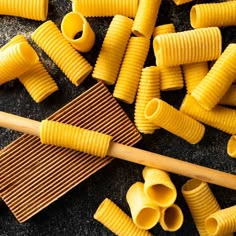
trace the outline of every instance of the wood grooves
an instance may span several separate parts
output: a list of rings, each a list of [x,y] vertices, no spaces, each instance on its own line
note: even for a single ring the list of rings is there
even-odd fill
[[[63,195],[81,182],[112,161],[112,157],[99,158],[86,154],[63,148],[41,144],[38,137],[27,135],[22,135],[21,137],[3,149],[0,153],[0,195],[20,223],[25,221],[40,211]],[[81,95],[49,117],[48,119],[58,121],[109,134],[113,136],[113,141],[128,145],[133,145],[141,139],[141,136],[120,106],[103,84],[99,82]]]

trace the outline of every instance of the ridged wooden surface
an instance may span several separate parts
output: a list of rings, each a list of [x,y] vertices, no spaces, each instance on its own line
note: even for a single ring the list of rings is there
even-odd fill
[[[27,135],[22,135],[21,137],[5,148],[0,153],[0,196],[11,210],[19,222],[24,222],[84,180],[106,165],[111,162],[112,158],[108,157],[104,158],[99,158],[86,154],[63,148],[46,145],[41,144],[38,137]],[[113,136],[113,141],[129,145],[133,145],[142,138],[134,126],[107,89],[101,82],[97,84],[49,117],[50,120],[54,120],[106,133]]]

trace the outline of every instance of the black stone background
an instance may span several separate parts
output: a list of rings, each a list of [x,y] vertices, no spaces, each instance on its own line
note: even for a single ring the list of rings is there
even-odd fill
[[[107,197],[111,199],[127,213],[130,214],[125,198],[128,189],[135,181],[143,181],[141,173],[143,166],[138,165],[119,160],[114,161],[29,220],[23,224],[19,224],[5,204],[0,207],[0,236],[25,235],[33,236],[38,235],[42,236],[47,235],[114,235],[94,219],[93,215],[100,203]],[[158,130],[152,135],[145,135],[142,140],[136,146],[143,149],[177,158],[183,160],[231,173],[236,174],[236,160],[229,157],[226,152],[226,146],[230,135],[206,126],[206,135],[198,145],[191,145],[179,138],[163,130]],[[0,86],[0,110],[38,120],[45,118],[95,84],[95,80],[90,76],[78,87],[73,86],[52,61],[36,45],[32,44],[39,54],[59,86],[60,90],[40,104],[34,103],[20,82],[15,80]],[[191,6],[195,3],[208,2],[212,1],[195,1],[191,3],[176,7],[172,0],[163,0],[156,25],[174,22],[177,31],[183,31],[191,28],[189,21],[189,13]],[[20,33],[29,38],[31,34],[42,22],[7,16],[0,16],[0,47],[14,36]],[[183,210],[185,219],[182,228],[176,233],[164,232],[158,224],[150,231],[155,235],[189,235],[193,236],[198,235],[189,211],[180,191],[182,185],[187,181],[186,177],[171,174],[172,179],[176,186],[178,191],[177,203]],[[87,18],[96,33],[96,44],[92,51],[84,55],[92,65],[94,65],[111,19],[112,18]],[[67,0],[49,0],[49,12],[48,19],[52,20],[59,26],[64,15],[71,11],[71,2]],[[211,185],[212,190],[223,209],[224,208],[234,205],[236,201],[235,191],[217,186]],[[185,94],[185,89],[180,91],[166,92],[161,94],[164,100],[178,108]],[[9,144],[22,134],[6,129],[0,128],[0,149]],[[236,27],[231,27],[222,28],[224,49],[229,42],[236,41]],[[120,103],[129,116],[133,121],[134,106]],[[151,47],[146,66],[155,65],[155,60]],[[111,92],[114,87],[110,87]]]

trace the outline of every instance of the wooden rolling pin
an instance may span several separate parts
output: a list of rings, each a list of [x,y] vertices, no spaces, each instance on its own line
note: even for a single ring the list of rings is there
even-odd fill
[[[187,162],[179,160],[166,156],[146,151],[136,148],[113,142],[111,142],[108,153],[108,157],[109,156],[117,158],[135,163],[160,169],[169,172],[185,176],[221,186],[232,189],[236,190],[236,175],[231,174],[209,168],[201,166]],[[3,112],[0,112],[0,127],[8,128],[10,129],[40,137],[40,122]]]

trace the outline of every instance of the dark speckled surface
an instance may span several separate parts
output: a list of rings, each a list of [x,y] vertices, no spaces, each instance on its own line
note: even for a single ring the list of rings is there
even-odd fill
[[[71,235],[111,235],[113,234],[93,219],[93,214],[100,203],[107,196],[121,207],[124,211],[130,214],[125,198],[126,191],[135,181],[142,181],[141,171],[144,167],[123,161],[115,160],[54,203],[23,224],[18,223],[6,205],[0,207],[0,236],[25,235],[33,236],[38,235],[42,236]],[[158,130],[152,135],[146,135],[137,147],[213,168],[223,171],[236,174],[236,160],[229,157],[226,152],[226,145],[230,136],[207,126],[207,131],[203,140],[198,144],[193,146],[169,133],[163,130]],[[16,80],[0,86],[0,110],[39,120],[45,118],[93,85],[95,81],[90,76],[78,87],[73,86],[55,65],[37,46],[33,44],[59,86],[60,90],[39,105],[33,102],[20,82]],[[24,34],[28,39],[40,22],[7,16],[0,16],[0,47],[18,33]],[[189,29],[189,11],[193,3],[177,7],[176,8],[172,0],[163,0],[157,24],[163,24],[173,21],[178,31]],[[183,210],[185,219],[182,229],[175,233],[166,233],[158,225],[150,231],[155,235],[189,235],[194,236],[198,234],[186,204],[180,192],[181,185],[186,182],[187,178],[175,175],[170,175],[178,190],[177,202]],[[94,48],[91,52],[84,55],[92,65],[94,65],[111,18],[89,18],[88,20],[96,33],[97,40]],[[67,0],[49,0],[49,15],[47,19],[51,19],[59,26],[63,16],[71,10],[71,2]],[[236,204],[236,192],[222,187],[210,185],[222,208],[228,207]],[[185,90],[162,93],[162,98],[176,107],[180,106]],[[4,147],[21,135],[16,132],[0,128],[0,148]],[[236,39],[236,27],[227,27],[222,30],[224,47]],[[132,120],[133,120],[133,106],[121,104]],[[154,65],[155,61],[151,48],[146,65]],[[207,1],[194,1],[198,3]]]

